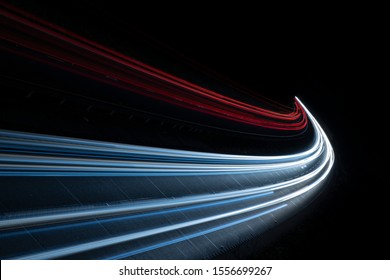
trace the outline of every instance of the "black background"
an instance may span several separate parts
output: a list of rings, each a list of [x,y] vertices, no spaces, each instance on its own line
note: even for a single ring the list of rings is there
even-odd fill
[[[386,119],[385,88],[378,89],[378,83],[381,79],[380,68],[381,61],[379,36],[374,31],[377,27],[362,10],[357,11],[351,8],[297,7],[300,13],[291,10],[281,11],[281,7],[274,8],[233,4],[213,7],[196,3],[184,2],[179,5],[147,3],[141,6],[123,1],[112,1],[101,3],[94,1],[80,1],[73,3],[58,1],[44,4],[16,1],[50,20],[56,20],[71,29],[121,50],[133,45],[135,52],[149,62],[159,55],[201,65],[202,71],[214,71],[229,79],[272,99],[290,104],[294,96],[298,96],[316,116],[330,137],[335,150],[336,160],[331,179],[323,194],[301,214],[279,227],[284,230],[263,236],[225,254],[220,258],[301,259],[389,259],[388,222],[386,202],[388,189],[385,158],[387,140],[383,132],[389,128]]]

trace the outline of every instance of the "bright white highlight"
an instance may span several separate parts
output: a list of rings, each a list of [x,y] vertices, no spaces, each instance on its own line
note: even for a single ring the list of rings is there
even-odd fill
[[[95,240],[91,240],[77,244],[65,245],[52,249],[16,257],[20,259],[47,259],[60,258],[71,255],[165,233],[198,226],[226,219],[235,219],[239,222],[244,215],[245,221],[263,214],[267,215],[285,208],[293,200],[304,196],[311,191],[319,187],[329,174],[334,162],[334,153],[328,137],[313,116],[297,98],[306,111],[315,131],[315,140],[312,146],[300,153],[280,156],[245,156],[194,152],[91,141],[4,131],[0,131],[0,142],[12,145],[23,145],[27,148],[38,148],[54,152],[60,149],[72,152],[76,156],[62,155],[15,155],[0,154],[0,172],[4,176],[72,176],[103,176],[198,176],[228,174],[247,174],[268,172],[276,182],[258,182],[258,186],[242,189],[219,192],[212,194],[197,194],[171,198],[163,198],[127,203],[119,203],[106,206],[63,208],[44,210],[28,213],[20,213],[0,220],[0,229],[10,229],[40,225],[48,225],[62,222],[75,222],[90,218],[102,218],[121,215],[137,215],[137,213],[152,213],[169,209],[180,211],[184,207],[195,205],[204,205],[208,207],[226,200],[232,200],[232,207],[219,213],[193,218],[188,213],[188,219],[167,225],[155,225],[155,227]],[[255,203],[241,207],[234,206],[239,199],[255,199],[255,195],[268,194]],[[89,157],[93,154],[94,158]]]

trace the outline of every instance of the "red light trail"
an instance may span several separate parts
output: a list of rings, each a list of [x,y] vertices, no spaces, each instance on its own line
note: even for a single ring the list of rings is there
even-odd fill
[[[3,47],[14,53],[31,58],[37,61],[57,67],[113,86],[189,109],[226,119],[247,124],[271,129],[293,131],[303,130],[307,124],[307,117],[299,102],[295,101],[295,107],[291,112],[285,113],[285,108],[279,112],[269,110],[248,104],[205,88],[150,66],[132,58],[89,40],[69,31],[31,15],[8,4],[1,3],[0,16],[2,23],[0,29],[0,38],[17,45],[18,47]],[[32,50],[37,54],[31,54]]]

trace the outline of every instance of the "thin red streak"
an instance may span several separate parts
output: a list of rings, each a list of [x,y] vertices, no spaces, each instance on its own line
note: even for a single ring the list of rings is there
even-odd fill
[[[307,124],[307,118],[301,106],[295,101],[295,110],[287,114],[272,111],[261,108],[227,97],[174,76],[152,67],[69,32],[52,24],[17,10],[16,12],[23,15],[26,19],[1,9],[0,13],[5,19],[5,23],[18,32],[5,29],[0,35],[0,37],[6,40],[44,54],[57,58],[75,66],[67,66],[61,65],[62,68],[102,82],[165,101],[183,107],[251,125],[256,125],[272,129],[287,130],[302,130]],[[47,60],[39,58],[41,62],[53,64]],[[106,77],[112,77],[117,82],[109,81]],[[8,5],[4,5],[9,9],[16,10]],[[83,69],[88,71],[83,73]],[[37,60],[38,58],[30,57]]]
[[[40,23],[44,26],[49,27],[58,33],[62,33],[69,38],[74,38],[72,39],[78,40],[94,48],[99,49],[119,58],[123,59],[129,62],[137,65],[145,69],[145,70],[149,70],[187,85],[206,92],[217,95],[218,97],[235,102],[239,102],[239,103],[247,106],[251,106],[250,104],[246,104],[242,102],[229,98],[214,92],[206,89],[174,76],[147,65],[141,62],[110,49],[95,42],[93,42],[74,33],[68,30],[66,30],[49,22],[44,21],[41,19],[32,15],[28,14],[21,10],[6,4],[5,6],[12,9],[18,13],[35,21]],[[292,115],[296,115],[296,110],[291,113],[284,114],[281,116]],[[267,110],[253,106],[252,106],[256,111],[261,110],[267,111]],[[274,113],[276,112],[269,111],[270,112]]]

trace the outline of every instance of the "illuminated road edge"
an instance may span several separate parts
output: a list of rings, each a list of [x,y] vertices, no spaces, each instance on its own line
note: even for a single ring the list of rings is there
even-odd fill
[[[151,180],[155,177],[176,180],[176,185],[170,183],[170,187],[180,194],[171,198],[162,191],[161,197],[140,197],[127,202],[113,201],[97,204],[61,207],[6,213],[0,218],[0,247],[11,249],[1,251],[1,258],[31,259],[84,258],[112,259],[129,258],[165,259],[170,258],[205,258],[267,230],[276,223],[284,220],[310,201],[330,172],[334,161],[334,153],[328,138],[314,117],[301,103],[314,127],[315,135],[313,145],[301,153],[279,156],[244,156],[195,152],[137,146],[6,131],[0,131],[0,175],[4,178],[11,176],[34,178],[51,176],[66,177],[105,176],[114,179],[118,176]],[[179,184],[179,180],[186,177],[194,180],[200,177],[206,184],[214,184],[212,191],[199,193],[196,188],[184,191],[184,186]],[[236,189],[210,181],[215,176],[239,182]],[[18,249],[13,245],[21,240],[26,243]],[[250,181],[245,187],[240,182],[244,177]]]

